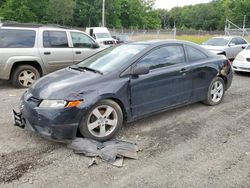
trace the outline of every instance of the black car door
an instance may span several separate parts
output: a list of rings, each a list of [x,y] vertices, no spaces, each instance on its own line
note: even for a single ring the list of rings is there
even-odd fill
[[[191,99],[192,101],[190,102],[195,102],[206,99],[208,89],[210,84],[213,79],[218,73],[216,70],[210,67],[211,63],[208,56],[204,53],[195,47],[187,45],[185,45],[185,50],[187,54],[188,58],[189,69],[190,77],[192,77],[193,83],[193,91]]]
[[[186,60],[183,45],[176,44],[163,46],[153,50],[146,55],[140,60],[139,59],[138,64],[144,64],[150,67],[150,71],[149,74],[143,75],[136,77],[131,77],[130,83],[131,99],[131,103],[132,113],[134,118],[166,108],[181,104],[187,103],[190,99],[192,91],[192,79],[190,76],[188,66]]]

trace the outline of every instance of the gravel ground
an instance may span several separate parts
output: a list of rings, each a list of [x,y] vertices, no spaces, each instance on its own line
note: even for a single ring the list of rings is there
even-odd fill
[[[25,91],[15,89],[7,82],[0,81],[0,100],[1,104],[0,113],[0,187],[91,187],[95,188],[102,187],[140,187],[144,188],[163,187],[209,187],[213,188],[228,187],[250,187],[250,80],[250,74],[241,74],[234,77],[233,85],[227,93],[222,104],[215,107],[209,107],[199,103],[162,113],[125,126],[121,132],[119,138],[137,143],[140,147],[139,160],[125,160],[124,168],[117,168],[100,161],[98,165],[88,168],[91,159],[75,154],[63,144],[58,144],[41,138],[35,134],[12,126],[11,110],[18,107],[20,95]]]

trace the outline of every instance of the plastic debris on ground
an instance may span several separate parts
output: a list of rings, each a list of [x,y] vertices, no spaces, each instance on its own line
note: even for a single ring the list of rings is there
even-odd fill
[[[136,159],[137,161],[138,157],[137,152],[138,152],[138,148],[136,144],[118,140],[113,140],[105,142],[102,143],[91,139],[85,138],[76,138],[76,139],[72,141],[73,142],[67,146],[74,151],[74,153],[78,154],[82,154],[88,157],[92,157],[92,159],[88,167],[90,167],[98,164],[97,160],[97,156],[104,160],[116,167],[121,167],[123,166],[124,158]]]

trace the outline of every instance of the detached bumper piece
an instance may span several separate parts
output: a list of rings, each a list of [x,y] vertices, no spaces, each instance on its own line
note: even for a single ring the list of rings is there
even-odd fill
[[[13,110],[13,115],[12,113],[13,117],[14,125],[23,129],[25,128],[25,121],[22,117],[21,113],[18,113]]]

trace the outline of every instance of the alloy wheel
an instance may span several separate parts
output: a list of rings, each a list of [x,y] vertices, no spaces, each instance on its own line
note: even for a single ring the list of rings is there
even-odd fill
[[[222,99],[224,92],[224,88],[223,83],[220,82],[222,81],[215,81],[212,86],[211,93],[211,98],[213,102],[218,103],[221,99],[222,101]]]
[[[87,127],[89,131],[93,136],[100,137],[104,137],[109,135],[116,129],[118,122],[118,116],[116,111],[113,107],[106,105],[103,105],[96,107],[90,114],[87,121]]]

